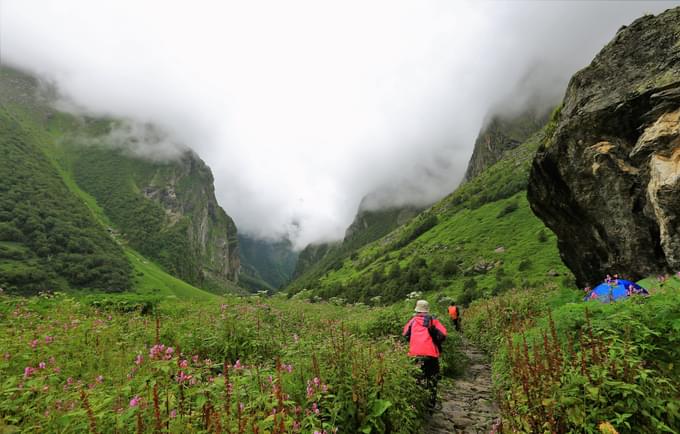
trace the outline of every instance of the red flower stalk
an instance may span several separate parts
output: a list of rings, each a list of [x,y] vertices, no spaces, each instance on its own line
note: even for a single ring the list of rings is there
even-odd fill
[[[84,390],[81,388],[80,393],[82,404],[87,413],[89,424],[89,429],[92,434],[98,434],[96,424],[96,420],[94,416],[93,412],[86,394]]]
[[[158,384],[156,383],[153,388],[153,403],[154,407],[155,427],[157,433],[162,432],[162,423],[161,419],[159,403],[158,388]]]

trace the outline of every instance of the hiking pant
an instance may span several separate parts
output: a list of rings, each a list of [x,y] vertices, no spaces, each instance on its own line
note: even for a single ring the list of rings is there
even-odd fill
[[[460,318],[456,318],[458,319],[452,319],[452,321],[456,331],[460,332],[461,331],[460,326]]]
[[[430,398],[429,406],[433,408],[436,404],[437,396],[437,385],[439,378],[440,367],[439,364],[439,359],[435,357],[416,357],[416,362],[421,369],[422,373],[422,379],[426,388],[430,394],[429,398]]]

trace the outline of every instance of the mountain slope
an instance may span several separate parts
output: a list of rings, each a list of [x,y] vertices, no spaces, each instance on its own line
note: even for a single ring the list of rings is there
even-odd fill
[[[17,116],[4,105],[0,110],[0,152],[3,156],[0,160],[0,248],[0,286],[12,292],[33,293],[38,291],[63,290],[70,288],[85,288],[116,292],[131,289],[131,267],[121,249],[92,216],[87,207],[72,194],[39,146],[40,136],[32,131],[30,122]]]
[[[356,251],[331,270],[320,275],[294,282],[290,289],[292,293],[308,289],[308,294],[326,298],[340,297],[346,300],[379,303],[398,301],[413,291],[440,291],[465,303],[485,295],[496,294],[512,287],[546,284],[573,285],[570,274],[561,261],[555,245],[554,235],[531,212],[526,197],[526,188],[529,169],[534,153],[545,136],[545,131],[533,135],[523,144],[505,153],[502,159],[459,188],[453,193],[396,230]]]
[[[366,204],[370,201],[370,196],[366,196],[361,202],[354,221],[347,229],[343,241],[333,243],[313,244],[308,246],[299,254],[296,267],[293,275],[294,281],[290,284],[294,288],[303,288],[307,286],[313,286],[318,278],[331,271],[340,267],[345,259],[355,254],[358,249],[386,235],[400,225],[404,224],[419,212],[420,208],[410,206],[396,207],[378,210],[366,209]]]
[[[475,142],[475,146],[464,177],[464,182],[467,182],[501,159],[505,153],[523,143],[533,134],[540,130],[547,123],[551,110],[533,109],[533,108],[515,115],[493,115],[480,132]]]
[[[74,260],[82,268],[94,272],[91,262],[97,258],[91,246],[102,247],[101,237],[112,245],[117,259],[105,263],[124,274],[130,272],[130,265],[119,245],[134,247],[176,276],[215,291],[238,290],[235,285],[239,270],[238,240],[234,223],[219,206],[215,200],[210,169],[194,154],[186,150],[177,160],[155,161],[138,157],[117,142],[118,149],[107,145],[111,129],[119,125],[118,121],[77,117],[55,110],[51,103],[53,96],[39,81],[26,74],[7,68],[2,68],[0,78],[0,99],[3,111],[0,133],[6,150],[11,146],[22,151],[17,157],[3,160],[3,179],[9,180],[18,173],[17,183],[22,191],[33,188],[33,184],[49,177],[37,190],[36,194],[59,190],[59,198],[51,201],[36,199],[35,203],[51,212],[62,206],[74,213],[84,213],[90,220],[60,229],[62,236],[84,249],[85,259]],[[26,269],[25,273],[13,279],[24,282],[14,289],[38,289],[30,280],[48,280],[59,289],[82,287],[113,290],[130,289],[131,282],[113,285],[108,278],[92,279],[96,284],[74,277],[56,282],[54,276],[47,279],[42,270],[35,268],[32,255],[41,251],[33,244],[26,248],[5,242],[3,246],[4,256],[17,256],[11,270]],[[3,195],[4,208],[19,210],[23,203],[19,194]],[[77,234],[85,230],[96,231],[97,242],[81,241]],[[47,249],[47,257],[51,259],[61,246],[54,244]],[[10,181],[4,181],[1,187],[5,190]],[[17,134],[24,134],[21,139],[12,138]],[[45,234],[50,239],[51,229]]]
[[[256,239],[245,235],[239,235],[239,247],[242,267],[239,282],[242,286],[255,290],[277,290],[290,281],[297,262],[298,253],[293,250],[292,245],[288,240],[273,241]]]

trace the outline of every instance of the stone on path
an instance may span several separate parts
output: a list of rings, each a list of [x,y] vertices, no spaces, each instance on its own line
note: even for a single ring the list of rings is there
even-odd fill
[[[443,380],[439,385],[439,396],[442,409],[434,412],[422,431],[423,434],[488,434],[499,415],[492,392],[491,369],[486,357],[483,353],[464,341],[462,351],[470,360],[464,374],[452,383]]]

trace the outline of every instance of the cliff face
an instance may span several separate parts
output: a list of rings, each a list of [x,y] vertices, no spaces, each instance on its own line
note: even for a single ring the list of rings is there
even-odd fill
[[[239,245],[236,227],[233,221],[218,204],[214,192],[214,179],[208,166],[194,152],[186,151],[179,160],[167,164],[159,165],[140,189],[145,197],[156,202],[162,206],[167,216],[165,223],[166,227],[173,226],[183,219],[187,219],[186,235],[191,249],[197,258],[199,280],[226,281],[237,283],[240,267]]]
[[[565,263],[571,268],[580,284],[596,282],[606,272],[619,272],[636,278],[655,273],[680,269],[680,90],[680,7],[655,16],[646,16],[621,29],[610,43],[598,54],[590,65],[573,76],[569,84],[559,116],[555,120],[553,133],[536,155],[530,177],[528,195],[533,211],[557,234],[560,253]]]
[[[538,131],[547,123],[549,111],[541,109],[529,109],[518,115],[493,115],[481,130],[475,142],[473,153],[469,162],[463,181],[466,182],[478,175],[485,169],[499,161],[507,151],[514,149],[527,140],[530,136]]]
[[[64,144],[71,159],[75,180],[82,188],[93,196],[129,244],[146,256],[158,262],[169,272],[193,284],[217,290],[238,281],[240,262],[236,226],[232,220],[217,203],[214,193],[212,172],[194,152],[186,151],[178,159],[162,162],[154,162],[137,157],[124,150],[98,145],[85,146]]]

